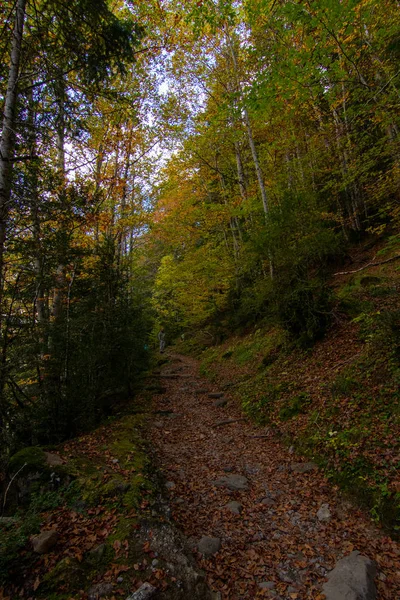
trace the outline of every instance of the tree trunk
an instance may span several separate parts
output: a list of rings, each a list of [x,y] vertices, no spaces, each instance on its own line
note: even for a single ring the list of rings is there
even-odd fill
[[[65,155],[65,83],[62,77],[57,85],[57,103],[58,109],[56,139],[57,159],[57,170],[59,175],[61,190],[59,196],[61,214],[66,208],[65,188],[66,182]],[[60,254],[58,258],[59,263],[56,271],[55,284],[53,295],[52,315],[56,322],[60,319],[63,309],[63,299],[66,287],[65,272],[65,259],[64,252],[64,242],[61,246]],[[61,233],[65,227],[61,220]]]
[[[8,75],[8,80],[3,112],[2,127],[0,146],[0,327],[1,339],[0,362],[0,428],[3,427],[5,413],[3,404],[4,400],[4,390],[7,373],[8,336],[7,317],[5,317],[5,324],[3,329],[3,315],[5,311],[3,305],[4,281],[4,257],[7,227],[11,196],[12,170],[12,163],[14,156],[15,132],[15,121],[18,96],[18,82],[20,70],[22,43],[25,16],[26,0],[17,0]]]
[[[2,303],[4,280],[3,276],[4,258],[4,250],[6,238],[6,232],[11,194],[12,163],[14,151],[15,133],[14,129],[15,125],[15,117],[18,94],[18,83],[20,68],[21,55],[23,32],[25,17],[26,0],[17,0],[15,20],[12,39],[10,63],[8,77],[8,82],[4,106],[0,147],[0,308]],[[0,320],[1,318],[2,310],[0,310]]]
[[[245,104],[243,100],[243,96],[242,85],[240,79],[238,65],[235,50],[230,36],[228,32],[226,32],[226,38],[230,51],[234,73],[238,95],[241,101],[245,125],[256,174],[262,201],[265,219],[268,220],[269,208],[269,204],[262,171],[259,160],[257,150],[255,144],[250,118]],[[268,254],[270,262],[270,276],[272,280],[274,276],[274,268],[271,253],[269,250]]]
[[[235,141],[234,143],[236,163],[237,169],[240,192],[243,202],[245,202],[247,198],[247,194],[245,177],[244,172],[242,160],[241,158],[239,142]]]
[[[250,148],[256,173],[264,210],[265,216],[267,219],[269,210],[268,207],[268,199],[266,191],[262,172],[257,151],[255,146],[252,128],[248,112],[243,100],[243,94],[235,50],[231,39],[228,33],[226,33],[226,38],[229,46],[236,83],[237,91],[242,102],[243,114]]]

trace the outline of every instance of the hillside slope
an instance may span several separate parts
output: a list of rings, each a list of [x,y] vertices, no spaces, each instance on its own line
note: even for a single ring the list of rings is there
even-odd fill
[[[290,445],[317,461],[331,480],[339,484],[369,508],[374,519],[382,521],[392,532],[397,532],[400,525],[400,407],[399,403],[400,363],[400,263],[396,259],[377,266],[362,267],[372,262],[387,260],[388,256],[375,258],[376,248],[354,256],[352,265],[345,269],[346,273],[333,276],[330,283],[334,290],[336,299],[331,327],[327,334],[310,349],[299,349],[280,328],[259,327],[243,335],[230,338],[220,345],[205,350],[201,356],[203,374],[229,389],[247,413],[260,423],[268,425]]]

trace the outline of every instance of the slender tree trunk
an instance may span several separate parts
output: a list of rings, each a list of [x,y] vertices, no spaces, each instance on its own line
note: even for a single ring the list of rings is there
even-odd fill
[[[18,96],[18,82],[19,78],[26,4],[26,0],[17,0],[14,26],[13,30],[7,88],[5,97],[0,146],[0,332],[1,336],[0,373],[0,427],[2,429],[5,415],[4,406],[4,389],[6,381],[8,345],[7,316],[3,328],[3,317],[4,309],[3,304],[4,282],[4,257],[8,219],[11,196],[12,170],[12,163],[14,156],[15,134],[15,121]]]
[[[128,180],[131,163],[132,142],[133,138],[133,127],[132,127],[129,135],[127,148],[126,151],[125,163],[123,177],[123,188],[121,200],[120,211],[120,217],[124,218],[126,214],[128,191]],[[126,254],[127,242],[126,231],[122,222],[121,228],[118,235],[118,263],[120,262],[120,258]]]
[[[352,228],[356,231],[361,231],[361,224],[359,218],[357,191],[354,185],[348,183],[349,171],[349,159],[346,150],[341,143],[345,134],[343,134],[343,124],[337,114],[336,110],[333,110],[333,114],[336,130],[336,144],[341,167],[341,171],[348,203],[347,211],[352,224]]]
[[[291,159],[290,152],[288,148],[285,152],[285,157],[287,176],[287,187],[289,191],[292,190],[293,186],[293,177]]]
[[[26,4],[27,0],[17,0],[15,20],[12,39],[10,65],[8,75],[8,82],[4,106],[0,147],[0,308],[2,304],[4,280],[3,276],[4,260],[4,252],[6,237],[6,232],[11,194],[12,162],[14,153],[15,131],[14,133],[16,108],[18,96],[18,81],[19,77]],[[1,319],[2,310],[0,309],[0,323]]]
[[[33,258],[35,277],[35,296],[33,304],[33,321],[37,320],[39,327],[44,327],[46,316],[45,291],[43,281],[43,275],[44,259],[41,244],[41,229],[39,209],[39,187],[37,171],[37,166],[33,164],[30,174],[31,196],[30,206],[34,248],[35,253]],[[33,97],[33,83],[32,81],[31,94],[29,100],[29,116],[28,118],[30,131],[29,136],[29,149],[31,156],[37,156],[37,147],[36,130],[35,113]],[[41,340],[41,345],[43,350],[43,340]]]
[[[65,83],[62,77],[57,86],[57,98],[58,112],[56,138],[57,160],[57,168],[60,180],[60,186],[59,201],[62,214],[66,209],[66,200],[65,193],[66,179],[65,156]],[[55,286],[53,294],[53,301],[52,312],[55,322],[59,320],[61,316],[63,308],[63,299],[66,287],[65,272],[65,264],[64,245],[65,241],[63,238],[58,259],[59,263],[57,267],[55,279]],[[61,233],[63,233],[65,227],[61,222]],[[63,218],[63,213],[60,217]]]
[[[259,160],[257,150],[255,146],[253,133],[250,118],[247,109],[243,100],[243,93],[240,78],[236,54],[231,37],[227,32],[226,37],[229,46],[235,78],[237,91],[242,102],[242,107],[245,125],[248,137],[249,144],[257,177],[259,187],[263,205],[265,216],[267,219],[269,210],[268,203],[268,199],[265,187],[262,171]]]
[[[234,217],[230,217],[229,222],[230,230],[232,235],[233,247],[233,253],[236,264],[239,257],[240,247],[237,237],[235,225]],[[227,198],[227,193],[226,186],[223,174],[220,172],[219,174],[221,190],[223,199],[225,205],[228,205]]]
[[[234,145],[236,162],[238,178],[239,185],[241,197],[244,203],[247,199],[246,181],[245,178],[243,165],[241,157],[239,142],[235,140]]]
[[[226,38],[229,48],[231,56],[237,91],[241,101],[244,120],[253,161],[256,173],[257,179],[262,201],[265,218],[267,222],[269,211],[269,203],[261,167],[258,156],[257,150],[255,145],[252,127],[248,111],[243,99],[243,94],[242,85],[240,79],[238,64],[235,49],[231,38],[228,32],[226,30]],[[270,276],[272,280],[274,276],[274,267],[271,253],[269,250],[270,270]]]

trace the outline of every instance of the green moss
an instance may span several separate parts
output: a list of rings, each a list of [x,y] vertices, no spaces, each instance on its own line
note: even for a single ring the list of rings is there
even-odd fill
[[[9,464],[9,472],[15,473],[24,467],[24,471],[43,470],[46,465],[46,456],[44,451],[38,447],[28,447],[21,450],[11,457]]]
[[[130,485],[130,489],[124,496],[123,501],[123,505],[127,508],[135,508],[139,507],[143,498],[143,493],[150,493],[154,492],[155,488],[154,484],[147,479],[144,475],[138,474],[131,480]]]
[[[86,505],[93,506],[99,504],[102,498],[107,495],[106,489],[106,485],[102,478],[102,473],[88,477],[80,477],[78,480],[81,486],[82,494],[82,498]]]
[[[106,545],[107,548],[111,549],[115,541],[123,541],[129,538],[133,530],[136,529],[137,524],[136,520],[131,518],[127,518],[121,515],[116,528],[114,532],[107,538]]]
[[[40,587],[36,592],[37,596],[35,597],[39,598],[43,598],[43,600],[71,600],[71,594],[69,593],[53,592],[41,592]],[[45,593],[45,596],[42,594]]]
[[[78,457],[69,460],[65,468],[68,473],[73,476],[80,477],[84,476],[85,477],[98,473],[98,464],[91,460],[86,457]]]
[[[35,597],[47,600],[65,600],[71,598],[71,594],[86,586],[87,582],[90,581],[91,569],[89,565],[83,562],[79,563],[77,560],[70,557],[66,557],[59,562],[53,569],[44,575],[42,582],[37,591]]]
[[[83,443],[83,454],[71,459],[60,468],[67,477],[64,485],[56,491],[43,491],[43,482],[39,481],[40,494],[33,495],[29,509],[24,512],[22,522],[27,526],[2,528],[2,535],[0,541],[0,580],[7,582],[8,574],[18,572],[19,551],[28,543],[28,536],[39,531],[43,511],[52,510],[61,505],[70,506],[84,513],[89,507],[101,504],[107,508],[112,508],[118,520],[115,531],[107,540],[104,551],[99,557],[89,552],[82,563],[67,558],[59,562],[53,570],[45,576],[35,595],[38,599],[67,600],[78,589],[85,589],[96,575],[109,569],[110,563],[117,559],[112,545],[116,540],[123,541],[128,538],[132,540],[137,524],[133,517],[126,518],[126,513],[142,506],[144,498],[148,499],[155,488],[150,478],[150,459],[143,440],[142,432],[147,417],[143,414],[128,413],[99,430],[100,444],[88,455],[84,454],[86,447]],[[44,451],[35,447],[25,449],[14,456],[10,464],[14,472],[27,462],[35,471],[41,469],[48,478]],[[34,560],[34,556],[31,552],[26,560]],[[119,460],[112,465],[109,461],[113,459]]]

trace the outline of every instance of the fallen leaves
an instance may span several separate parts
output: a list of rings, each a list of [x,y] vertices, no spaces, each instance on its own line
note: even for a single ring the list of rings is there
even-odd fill
[[[158,397],[155,409],[179,413],[183,416],[172,420],[168,415],[157,415],[164,427],[154,427],[151,435],[167,480],[173,480],[175,485],[169,491],[174,518],[191,540],[198,540],[205,535],[222,538],[222,549],[208,560],[198,556],[200,566],[206,572],[209,585],[221,593],[223,600],[237,600],[244,598],[269,597],[269,592],[259,587],[262,581],[273,582],[276,593],[294,600],[323,600],[321,588],[327,572],[332,569],[338,559],[356,549],[373,558],[377,554],[380,568],[385,570],[385,586],[378,584],[380,600],[389,600],[400,595],[400,583],[396,582],[394,563],[398,546],[391,538],[379,537],[362,512],[350,506],[343,508],[337,487],[330,485],[319,471],[292,474],[290,467],[294,459],[270,432],[266,433],[243,419],[239,411],[230,403],[229,409],[213,407],[212,400],[194,393],[198,387],[205,387],[197,372],[197,363],[192,359],[180,357],[193,382],[190,388],[182,391],[180,382],[171,378],[166,381],[167,395]],[[213,487],[212,482],[223,475],[225,467],[249,478],[249,491],[232,491]],[[323,503],[328,503],[333,515],[329,522],[320,523],[315,515]],[[232,500],[240,501],[244,508],[240,516],[231,514],[224,507]],[[212,428],[218,422],[229,424],[229,428]],[[336,505],[340,506],[341,519],[336,518]],[[337,357],[333,352],[331,359],[333,364]],[[164,429],[170,432],[167,439],[164,435]],[[252,468],[256,461],[259,470]]]

